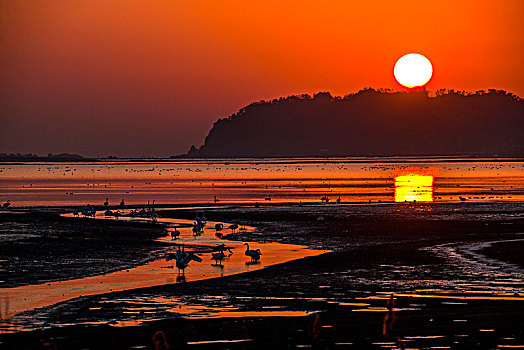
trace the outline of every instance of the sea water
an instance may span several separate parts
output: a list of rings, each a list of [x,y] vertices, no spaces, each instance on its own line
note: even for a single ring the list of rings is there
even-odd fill
[[[0,163],[0,201],[11,200],[12,207],[35,206],[78,206],[87,204],[102,205],[107,198],[110,205],[119,205],[123,199],[126,205],[146,205],[155,201],[155,205],[202,203],[273,203],[277,202],[308,203],[336,203],[337,199],[342,203],[388,203],[409,201],[438,202],[457,202],[522,201],[524,197],[524,161],[511,159],[425,158],[402,159],[398,158],[300,158],[273,158],[269,159],[201,159],[197,160],[175,159],[148,161],[116,161],[33,163]]]

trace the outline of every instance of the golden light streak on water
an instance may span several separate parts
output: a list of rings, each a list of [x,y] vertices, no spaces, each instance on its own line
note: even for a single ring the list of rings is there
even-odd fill
[[[395,177],[395,202],[433,202],[433,189],[434,177],[430,175],[406,174],[408,175],[400,175]]]

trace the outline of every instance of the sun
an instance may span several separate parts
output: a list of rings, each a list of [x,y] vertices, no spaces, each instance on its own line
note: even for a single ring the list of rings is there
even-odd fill
[[[433,69],[430,61],[423,55],[415,53],[411,53],[403,56],[397,61],[394,67],[394,75],[397,81],[402,85],[409,88],[420,87],[426,84],[431,78],[433,73]]]

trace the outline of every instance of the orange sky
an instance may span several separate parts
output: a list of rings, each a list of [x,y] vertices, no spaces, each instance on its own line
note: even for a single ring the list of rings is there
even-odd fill
[[[433,62],[434,76],[427,86],[430,91],[443,88],[474,91],[489,88],[504,89],[524,96],[524,1],[387,1],[383,0],[349,1],[162,1],[102,0],[50,1],[13,0],[0,2],[0,152],[47,153],[70,152],[93,156],[116,155],[120,156],[171,155],[185,152],[191,144],[200,145],[216,118],[227,116],[250,102],[293,94],[329,91],[336,95],[344,95],[366,87],[400,89],[393,77],[394,62],[404,54],[418,51]]]

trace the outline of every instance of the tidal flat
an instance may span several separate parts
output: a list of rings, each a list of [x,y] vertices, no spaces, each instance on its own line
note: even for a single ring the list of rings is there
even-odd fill
[[[344,158],[322,159],[169,160],[156,162],[4,163],[1,167],[0,196],[11,203],[0,214],[0,348],[39,349],[47,342],[60,349],[153,348],[152,336],[162,330],[171,348],[226,349],[286,348],[421,349],[440,348],[465,349],[524,348],[524,337],[520,319],[524,309],[524,264],[521,252],[524,242],[524,163],[517,159],[474,159],[422,158],[406,159]],[[179,270],[178,258],[181,251],[199,257]],[[218,260],[211,260],[221,244],[228,248]],[[261,252],[256,260],[244,254],[247,249]]]
[[[61,348],[153,348],[151,337],[160,329],[174,348],[233,348],[292,347],[377,349],[398,347],[397,336],[410,348],[449,348],[456,349],[514,347],[524,343],[520,320],[524,307],[524,263],[518,254],[524,239],[524,206],[519,203],[406,203],[402,204],[322,205],[218,205],[204,210],[208,221],[230,223],[244,221],[253,229],[216,231],[213,225],[205,228],[202,235],[181,237],[204,261],[187,267],[185,281],[176,281],[177,269],[163,269],[174,277],[170,283],[78,297],[14,315],[2,323],[1,347],[38,349],[44,341],[51,341]],[[3,253],[2,282],[6,288],[111,274],[118,270],[133,269],[154,260],[179,243],[173,243],[163,222],[192,221],[204,208],[157,209],[158,219],[154,222],[66,217],[38,210],[27,213],[4,213],[0,216],[3,237],[12,237],[0,243]],[[322,252],[317,255],[265,266],[257,270],[191,281],[191,269],[201,265],[220,271],[209,259],[211,253],[204,240],[218,239],[232,245],[236,242],[291,244]],[[388,299],[395,297],[394,338],[382,334]],[[62,241],[52,254],[45,254],[47,245]],[[239,246],[233,255],[248,263]],[[500,254],[501,244],[507,254]]]

